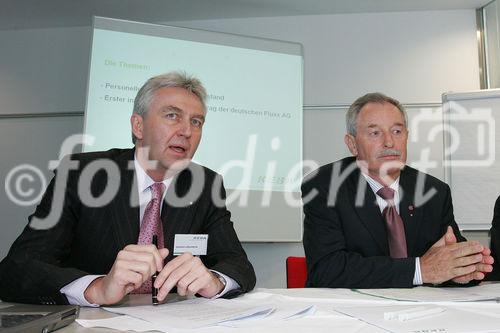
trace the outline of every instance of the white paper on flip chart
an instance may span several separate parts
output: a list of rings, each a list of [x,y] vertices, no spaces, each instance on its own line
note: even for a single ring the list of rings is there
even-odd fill
[[[352,317],[372,325],[390,332],[399,333],[440,332],[445,333],[468,333],[492,331],[498,331],[500,328],[500,318],[496,318],[491,316],[471,312],[453,307],[446,307],[446,311],[436,314],[417,319],[407,321],[389,320],[384,320],[384,313],[402,311],[406,309],[410,309],[415,306],[408,305],[406,306],[394,306],[346,307],[337,307],[333,309],[338,312]]]
[[[191,329],[216,325],[221,322],[232,320],[242,320],[260,317],[264,317],[275,309],[268,306],[250,306],[224,299],[216,299],[212,300],[203,298],[198,298],[179,302],[156,305],[150,305],[127,307],[104,307],[105,310],[115,313],[127,315],[153,323],[158,327]]]
[[[409,289],[409,288],[370,289],[356,289],[357,292],[363,294],[385,299],[404,301],[427,302],[465,302],[476,301],[495,300],[500,299],[500,283],[492,283],[472,287],[462,288],[446,288],[421,286]]]

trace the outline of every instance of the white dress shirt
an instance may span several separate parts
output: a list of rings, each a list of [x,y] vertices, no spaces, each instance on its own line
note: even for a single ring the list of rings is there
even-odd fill
[[[384,186],[369,176],[362,173],[374,193],[379,207],[381,212],[386,208],[388,204],[387,201],[377,194],[380,189],[384,187]],[[399,215],[400,194],[399,196],[399,176],[389,187],[394,190],[394,201],[395,207]],[[422,285],[423,283],[422,281],[419,257],[416,257],[415,264],[415,272],[413,281],[413,285]]]
[[[85,299],[84,294],[85,291],[92,281],[104,275],[86,275],[72,282],[61,288],[60,292],[66,296],[70,304],[84,306],[90,306],[95,307],[100,305],[90,303]],[[142,222],[146,207],[151,199],[151,193],[150,186],[155,182],[144,170],[135,157],[134,160],[134,165],[136,173],[139,196],[140,212],[140,224]],[[212,298],[218,298],[230,291],[241,287],[234,279],[214,270],[210,270],[218,276],[216,277],[221,277],[225,287],[221,292]],[[168,188],[172,181],[172,177],[164,180],[165,190],[162,199],[164,199],[167,192]]]

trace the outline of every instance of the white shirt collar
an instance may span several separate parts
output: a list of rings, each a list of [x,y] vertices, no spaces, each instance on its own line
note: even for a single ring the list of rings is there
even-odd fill
[[[381,212],[382,212],[384,208],[388,205],[387,201],[381,197],[377,194],[378,190],[379,190],[385,186],[366,174],[362,173],[375,195],[376,201],[379,207]],[[399,190],[399,181],[400,177],[398,177],[389,187],[395,191],[393,200],[397,211],[399,214],[399,205],[400,201]]]
[[[155,183],[155,182],[145,171],[140,164],[138,160],[136,155],[134,155],[134,166],[136,171],[137,181],[137,185],[139,193],[140,194],[147,190],[151,185]],[[165,186],[165,190],[166,189],[168,189],[168,187],[172,181],[172,176],[171,178],[165,179],[162,181]],[[166,190],[165,191],[166,194]]]
[[[379,183],[379,182],[368,175],[362,173],[368,183],[375,194],[382,188],[386,186]],[[397,193],[399,193],[399,182],[400,178],[398,175],[398,178],[388,187],[392,189]]]

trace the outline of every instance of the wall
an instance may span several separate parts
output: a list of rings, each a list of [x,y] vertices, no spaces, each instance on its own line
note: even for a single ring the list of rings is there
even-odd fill
[[[0,192],[0,259],[5,256],[11,244],[27,223],[27,216],[33,212],[35,204],[19,205],[9,197],[4,186],[6,182],[14,186],[6,177],[17,165],[28,164],[41,171],[41,177],[48,182],[52,176],[52,172],[48,169],[48,161],[58,160],[60,145],[66,137],[82,131],[83,119],[81,115],[84,110],[90,41],[90,27],[81,28],[64,28],[6,31],[0,31],[0,44],[2,48],[0,55],[0,151],[2,155],[0,162],[0,177],[2,186]],[[27,193],[30,189],[34,191],[32,195],[16,198],[24,202],[34,200],[43,189],[43,184],[38,174],[28,171],[31,178],[22,182],[22,190]],[[51,113],[67,113],[68,115],[57,117],[24,117],[23,114],[48,114]]]
[[[349,104],[362,93],[370,91],[382,91],[398,98],[405,103],[441,102],[441,93],[445,91],[459,91],[479,88],[478,55],[477,57],[475,14],[473,10],[355,14],[215,20],[182,22],[165,22],[167,24],[298,42],[303,44],[305,59],[305,104]]]
[[[500,88],[500,2],[496,0],[484,7],[485,26],[486,34],[486,47],[487,67],[489,88]]]
[[[0,44],[2,48],[0,55],[0,114],[40,113],[61,112],[82,112],[84,109],[90,47],[90,27],[80,28],[62,28],[6,31],[0,31]]]
[[[443,91],[479,89],[479,83],[474,10],[426,12],[361,14],[198,21],[174,23],[183,26],[300,42],[304,45],[305,63],[305,105],[348,104],[364,92],[378,90],[397,97],[404,103],[421,103],[440,102]],[[0,32],[0,113],[81,112],[84,108],[89,46],[89,28],[59,28]],[[60,143],[69,134],[81,129],[82,117],[68,117],[61,120],[54,118],[27,118],[22,126],[14,127],[11,123],[22,120],[0,119],[0,125],[13,130],[5,132],[1,126],[0,139],[2,152],[1,179],[5,179],[7,172],[15,165],[22,163],[33,163],[43,168],[44,174],[48,176],[47,161],[57,158]],[[303,255],[302,245],[298,243],[248,243],[244,246],[257,271],[258,287],[285,287],[285,258],[290,255]],[[26,216],[33,210],[33,206],[18,208],[10,201],[2,189],[0,193],[1,228],[0,241],[0,257],[4,256],[14,239],[26,223]],[[317,137],[304,137],[306,144],[305,157],[327,162],[344,153],[306,147],[328,146],[329,131],[325,126]],[[332,119],[323,111],[313,108],[304,115],[304,126],[314,129],[318,119]],[[266,73],[257,73],[264,78]],[[27,148],[21,149],[23,143]]]

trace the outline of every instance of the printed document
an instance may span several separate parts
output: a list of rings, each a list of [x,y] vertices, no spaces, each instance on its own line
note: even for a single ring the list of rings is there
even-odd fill
[[[128,315],[140,319],[150,322],[158,326],[190,329],[211,326],[227,321],[241,320],[251,318],[264,317],[274,310],[272,307],[264,306],[246,306],[239,304],[237,305],[229,300],[223,299],[217,299],[213,300],[202,298],[198,298],[170,304],[136,306],[134,307],[104,307],[105,310],[115,313]]]
[[[363,294],[385,299],[403,301],[428,302],[468,302],[477,301],[500,300],[500,283],[490,283],[477,286],[464,288],[442,288],[421,286],[413,288],[366,289],[355,289],[356,292]]]
[[[401,313],[406,310],[414,312],[415,305],[400,306],[372,306],[366,307],[352,306],[339,307],[333,308],[336,312],[347,315],[387,331],[397,333],[435,332],[452,333],[466,333],[493,331],[497,331],[500,326],[500,318],[481,314],[477,312],[472,312],[454,307],[449,306],[443,311],[436,312],[410,320],[403,321],[397,320],[387,320],[387,313]]]

